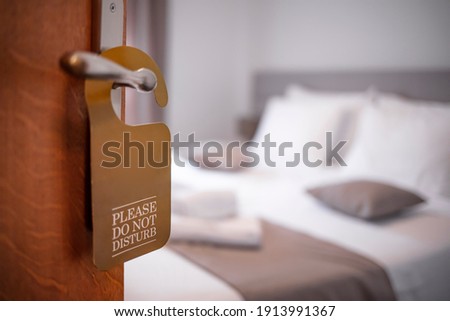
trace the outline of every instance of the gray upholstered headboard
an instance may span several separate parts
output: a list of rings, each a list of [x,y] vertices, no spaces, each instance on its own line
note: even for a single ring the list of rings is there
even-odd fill
[[[311,89],[335,91],[363,91],[369,88],[375,88],[379,91],[399,94],[405,97],[416,99],[440,101],[441,102],[450,102],[450,69],[440,71],[434,70],[412,71],[357,71],[317,72],[291,72],[275,71],[259,72],[254,75],[253,82],[253,103],[251,113],[249,116],[239,119],[239,133],[243,138],[250,139],[253,135],[255,131],[260,117],[266,105],[267,100],[271,97],[277,95],[283,95],[287,86],[294,84],[299,84]]]
[[[253,111],[255,116],[261,114],[268,98],[274,95],[282,95],[286,87],[291,84],[300,84],[312,89],[339,91],[363,91],[374,86],[377,90],[387,92],[400,94],[406,97],[418,99],[442,101],[450,102],[450,70],[443,70],[441,71],[401,71],[397,72],[391,71],[383,71],[369,72],[365,71],[343,72],[262,72],[255,74],[253,81]]]

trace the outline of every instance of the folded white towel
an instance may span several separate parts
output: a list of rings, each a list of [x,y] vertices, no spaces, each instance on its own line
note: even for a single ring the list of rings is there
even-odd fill
[[[244,247],[260,247],[262,236],[262,230],[260,222],[257,218],[245,218],[241,217],[229,218],[218,220],[214,220],[201,218],[180,216],[181,215],[172,215],[171,241],[186,241],[202,243],[208,243],[216,245],[241,246]]]
[[[204,190],[178,189],[174,189],[172,196],[172,211],[178,214],[188,216],[193,216],[201,218],[222,218],[235,216],[237,211],[237,202],[235,193],[228,190]]]

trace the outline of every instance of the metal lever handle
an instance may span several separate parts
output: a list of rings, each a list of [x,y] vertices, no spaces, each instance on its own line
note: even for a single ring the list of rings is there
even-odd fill
[[[151,70],[144,68],[132,71],[112,61],[92,53],[80,51],[75,51],[64,55],[61,59],[61,66],[68,72],[76,76],[87,78],[109,80],[114,81],[115,85],[123,85],[135,88],[140,92],[150,92],[157,87],[157,80],[156,76]]]

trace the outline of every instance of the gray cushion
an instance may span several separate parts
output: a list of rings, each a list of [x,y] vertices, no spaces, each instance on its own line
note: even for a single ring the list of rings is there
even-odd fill
[[[308,189],[307,192],[328,206],[349,215],[368,220],[375,219],[395,214],[401,210],[414,205],[424,202],[424,199],[412,192],[387,184],[373,181],[359,180],[329,185]]]

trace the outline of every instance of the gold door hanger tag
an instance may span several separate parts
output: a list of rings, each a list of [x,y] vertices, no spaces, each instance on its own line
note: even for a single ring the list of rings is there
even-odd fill
[[[91,155],[91,171],[94,263],[99,269],[106,270],[113,266],[160,248],[167,242],[170,234],[171,193],[170,146],[170,131],[164,123],[158,123],[135,126],[129,126],[119,120],[114,112],[110,95],[113,82],[102,80],[86,80],[85,91],[90,121]],[[156,63],[145,53],[135,48],[123,46],[104,51],[101,56],[132,70],[147,68],[154,72],[157,78],[157,85],[154,91],[155,98],[160,106],[165,106],[167,102],[167,93],[163,77]]]

